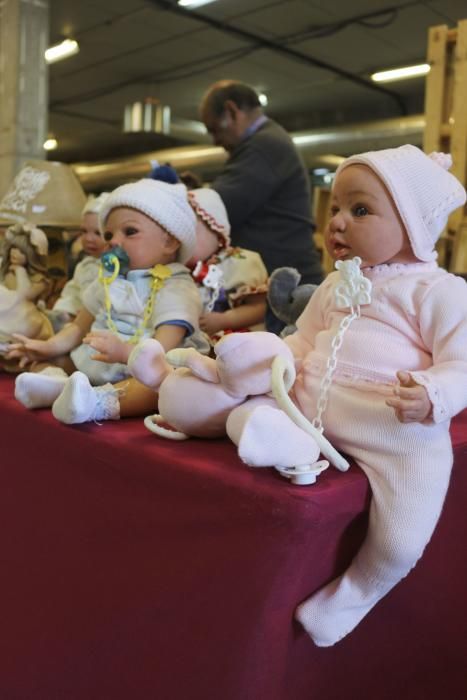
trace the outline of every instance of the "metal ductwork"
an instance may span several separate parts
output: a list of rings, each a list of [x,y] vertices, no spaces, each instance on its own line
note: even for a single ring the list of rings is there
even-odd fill
[[[425,122],[425,115],[413,115],[404,117],[359,123],[349,126],[296,132],[291,135],[308,168],[325,167],[335,169],[344,156],[363,151],[393,147],[409,143],[421,146]],[[114,188],[120,184],[147,176],[150,170],[150,161],[155,160],[161,163],[169,162],[177,171],[190,170],[198,174],[206,181],[214,178],[220,171],[227,157],[225,151],[219,147],[204,145],[170,148],[130,157],[96,163],[77,163],[72,165],[84,189],[90,193]]]

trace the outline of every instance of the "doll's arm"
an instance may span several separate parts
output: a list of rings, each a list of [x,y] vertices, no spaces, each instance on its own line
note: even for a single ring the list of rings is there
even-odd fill
[[[154,337],[162,346],[166,352],[180,346],[181,345],[186,334],[186,328],[182,326],[169,324],[161,324],[155,329]]]
[[[386,404],[394,409],[398,420],[403,423],[414,422],[424,422],[430,417],[433,407],[427,391],[425,387],[415,381],[412,377],[410,373],[401,371],[396,374],[399,382],[394,389],[394,396],[386,401]]]
[[[285,337],[284,341],[290,348],[294,356],[297,371],[298,371],[302,361],[307,354],[314,348],[316,335],[320,330],[324,328],[324,308],[329,291],[332,287],[332,283],[330,279],[334,275],[329,275],[327,279],[318,287],[311,297],[304,310],[297,321],[297,331]]]
[[[87,333],[82,342],[89,345],[98,352],[90,358],[95,360],[110,363],[118,363],[127,364],[130,354],[135,346],[123,340],[112,331],[106,330],[92,330]]]
[[[461,278],[451,275],[447,276],[424,295],[420,305],[420,327],[423,343],[431,350],[433,359],[432,366],[424,370],[411,372],[410,375],[416,383],[424,387],[433,406],[431,420],[437,423],[450,419],[467,406],[467,285]]]
[[[23,367],[32,361],[55,358],[66,354],[79,345],[82,339],[90,328],[95,318],[86,310],[82,310],[73,322],[64,327],[59,333],[44,341],[31,339],[19,334],[12,334],[18,342],[10,344],[10,349],[6,356],[7,359],[20,358],[20,367]]]
[[[135,346],[131,343],[123,340],[113,332],[108,330],[91,330],[83,339],[83,343],[88,344],[98,352],[91,358],[95,360],[110,363],[117,363],[127,364],[130,356]],[[181,344],[186,331],[183,327],[167,324],[163,324],[156,329],[154,337],[161,345],[166,352]]]
[[[210,312],[202,314],[200,318],[200,328],[211,336],[222,330],[238,330],[250,327],[263,322],[265,317],[266,309],[266,294],[256,294],[246,297],[241,304],[223,312]]]

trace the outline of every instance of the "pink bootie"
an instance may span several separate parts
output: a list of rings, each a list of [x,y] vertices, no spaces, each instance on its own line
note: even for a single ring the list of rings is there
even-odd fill
[[[158,391],[162,382],[173,369],[165,358],[165,351],[161,344],[155,339],[145,339],[136,346],[131,353],[128,360],[128,366],[133,377],[149,388]]]
[[[231,412],[227,421],[227,434],[238,447],[238,453],[243,462],[250,466],[257,467],[269,466],[292,467],[314,463],[319,458],[320,451],[314,439],[304,431],[294,424],[284,412],[278,408],[274,400],[262,397],[257,399],[252,399],[238,407]]]

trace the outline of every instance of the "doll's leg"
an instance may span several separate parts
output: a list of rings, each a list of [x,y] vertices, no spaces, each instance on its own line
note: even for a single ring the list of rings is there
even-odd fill
[[[23,372],[16,377],[15,384],[15,398],[27,408],[32,409],[37,408],[50,407],[62,391],[68,378],[67,373],[61,368],[52,366],[48,366],[39,372]]]
[[[145,416],[150,413],[154,413],[157,409],[158,397],[154,390],[144,385],[132,377],[113,386],[119,391],[120,417],[141,416]]]
[[[143,416],[157,409],[157,396],[152,389],[146,387],[133,378],[113,384],[108,383],[99,387],[92,387],[86,375],[80,372],[75,372],[68,380],[59,396],[53,404],[52,411],[56,419],[68,424],[73,424],[91,421],[114,420],[127,416]]]
[[[317,460],[320,452],[315,440],[292,422],[290,418],[278,407],[274,399],[262,396],[250,400],[236,408],[230,414],[227,421],[227,434],[237,446],[240,458],[247,464],[254,467],[271,466],[291,467],[311,464]]]
[[[352,563],[344,574],[326,586],[298,607],[296,616],[318,646],[330,646],[346,636],[363,618],[416,564],[431,536],[439,517],[447,488],[452,464],[452,456],[447,428],[433,426],[429,430],[437,431],[437,440],[432,440],[428,431],[424,434],[424,427],[412,423],[414,437],[405,454],[390,453],[373,456],[373,464],[359,462],[369,479],[373,494],[367,537]],[[397,451],[402,443],[393,434],[393,444]]]

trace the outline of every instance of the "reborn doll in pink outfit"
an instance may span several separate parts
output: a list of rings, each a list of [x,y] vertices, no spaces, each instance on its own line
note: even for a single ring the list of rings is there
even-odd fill
[[[331,273],[317,289],[297,323],[297,331],[282,342],[293,354],[297,376],[289,395],[303,416],[321,428],[334,447],[352,457],[368,477],[373,492],[367,537],[347,571],[299,605],[295,615],[319,647],[333,645],[353,630],[374,605],[413,568],[431,537],[441,511],[449,481],[453,458],[449,430],[449,420],[467,405],[467,288],[464,280],[438,268],[434,246],[446,224],[449,214],[466,201],[465,189],[447,170],[452,160],[444,154],[425,155],[418,148],[408,145],[350,157],[338,168],[333,188],[331,216],[325,235],[327,249],[341,269],[359,263],[363,295],[342,294],[343,281],[338,272]],[[285,468],[308,463],[316,458],[316,443],[308,433],[293,422],[272,397],[266,395],[244,400],[249,388],[243,386],[243,395],[227,416],[226,429],[244,463],[254,467],[278,465]],[[248,343],[258,343],[256,332],[245,336],[241,353],[232,353],[228,360],[229,376],[235,376],[236,363],[248,364]],[[180,387],[180,394],[172,395],[172,407],[176,417],[178,396],[182,396],[181,404],[191,403]],[[132,372],[138,372],[138,350],[134,351]],[[261,355],[255,347],[254,363]],[[177,427],[184,430],[183,420]]]

